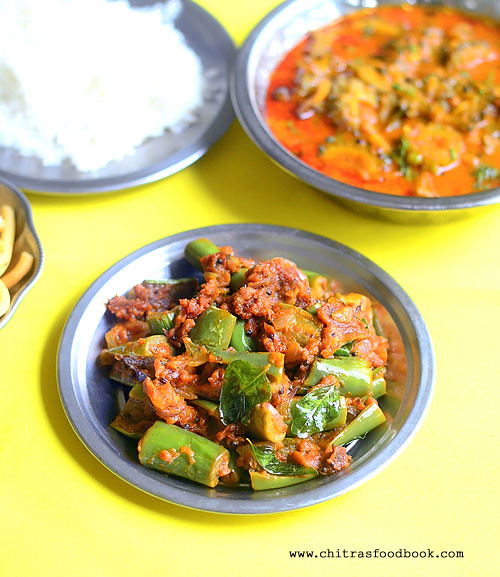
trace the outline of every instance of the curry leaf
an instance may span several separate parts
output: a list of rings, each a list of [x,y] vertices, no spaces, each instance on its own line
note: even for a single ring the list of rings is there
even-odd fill
[[[259,446],[255,446],[250,441],[251,452],[258,463],[266,472],[276,475],[281,475],[292,476],[309,474],[313,472],[316,472],[315,469],[292,463],[283,462],[278,459],[271,445]]]
[[[318,387],[307,394],[291,408],[291,417],[290,430],[293,435],[303,438],[325,430],[329,423],[338,417],[341,408],[339,391],[335,385],[329,386]]]
[[[268,365],[262,368],[258,368],[247,361],[243,360],[233,360],[226,368],[220,396],[220,412],[222,422],[226,425],[240,421],[245,422],[256,404],[262,403],[270,400],[271,396],[271,391],[269,381],[266,373],[269,367]]]

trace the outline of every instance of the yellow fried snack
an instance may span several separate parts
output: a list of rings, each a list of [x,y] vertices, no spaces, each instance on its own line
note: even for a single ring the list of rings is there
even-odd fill
[[[23,251],[14,267],[2,276],[1,279],[4,285],[9,289],[16,285],[29,271],[31,268],[34,258],[30,253]]]
[[[12,257],[15,235],[15,213],[13,208],[8,205],[2,205],[0,208],[0,275],[2,275],[8,267]]]
[[[4,315],[8,310],[10,306],[10,294],[8,289],[0,279],[0,316]]]

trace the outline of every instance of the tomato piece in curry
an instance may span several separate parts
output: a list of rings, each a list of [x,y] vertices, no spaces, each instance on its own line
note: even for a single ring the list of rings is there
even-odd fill
[[[456,196],[500,186],[500,25],[492,20],[472,16],[449,8],[404,5],[379,7],[357,11],[311,33],[286,55],[271,76],[266,102],[267,122],[273,134],[282,145],[308,165],[334,179],[368,190],[397,195],[427,197]]]

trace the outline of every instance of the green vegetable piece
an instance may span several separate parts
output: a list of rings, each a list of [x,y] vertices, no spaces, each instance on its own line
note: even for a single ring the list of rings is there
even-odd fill
[[[362,359],[354,357],[339,357],[335,358],[323,359],[318,358],[314,361],[309,374],[304,383],[305,387],[310,388],[318,384],[323,377],[329,375],[333,375],[337,377],[341,383],[340,394],[344,396],[358,397],[362,397],[368,394],[371,389],[371,369],[367,362]]]
[[[175,319],[179,311],[179,307],[175,307],[175,308],[165,312],[161,312],[149,313],[147,316],[147,321],[152,334],[155,335],[163,335],[167,331],[173,328]]]
[[[143,286],[158,287],[164,287],[168,288],[168,300],[174,304],[182,298],[191,298],[196,293],[199,288],[199,284],[197,278],[178,278],[180,279],[157,280],[144,280],[142,283]],[[135,298],[135,292],[133,288],[130,294],[130,298]]]
[[[115,361],[115,355],[122,356],[135,356],[152,357],[156,347],[166,345],[170,346],[167,339],[164,335],[153,335],[148,337],[139,339],[135,341],[129,342],[123,345],[103,350],[99,357],[100,362],[103,364],[109,364]]]
[[[300,438],[305,438],[315,433],[321,432],[325,430],[329,423],[336,420],[340,413],[340,395],[336,386],[323,386],[315,389],[308,393],[292,406],[290,412],[291,416],[290,429],[291,434]]]
[[[307,276],[309,284],[311,291],[311,296],[314,298],[320,298],[324,291],[324,287],[325,277],[315,272],[302,269],[300,270]]]
[[[280,303],[280,308],[289,316],[291,327],[282,331],[288,338],[292,338],[301,346],[305,346],[311,338],[319,337],[320,336],[323,325],[316,317],[305,310],[299,307],[283,303]]]
[[[201,399],[195,399],[189,402],[193,405],[202,408],[206,410],[209,416],[220,419],[219,404],[209,400]]]
[[[192,330],[190,331],[189,336],[193,343],[211,348],[218,348],[227,349],[229,345],[236,321],[236,317],[227,311],[214,306],[210,306],[197,318],[196,323]]]
[[[284,367],[284,354],[273,353],[273,360],[274,362],[278,361],[278,364],[271,364],[270,359],[270,354],[265,352],[241,352],[217,349],[212,349],[211,352],[221,363],[228,364],[236,360],[243,360],[251,364],[256,368],[262,369],[265,368],[267,372],[267,375],[273,384],[273,388],[280,383]]]
[[[372,375],[372,386],[371,393],[372,397],[376,399],[386,394],[386,381],[384,377],[385,370],[375,369]]]
[[[327,431],[344,426],[346,422],[347,418],[347,407],[345,397],[340,396],[340,408],[337,416],[327,423],[323,431]]]
[[[320,302],[317,302],[306,309],[306,311],[310,314],[314,316],[316,316],[319,309],[322,306]]]
[[[310,285],[318,278],[322,278],[322,275],[313,271],[306,270],[304,269],[299,269],[301,270],[303,274],[305,274],[308,280]]]
[[[246,277],[246,273],[248,269],[243,267],[237,272],[232,275],[230,285],[230,289],[232,293],[237,292],[245,282]]]
[[[303,475],[288,476],[282,475],[272,475],[265,471],[249,471],[252,489],[255,491],[269,490],[276,489],[301,483],[314,478],[318,475],[316,472]]]
[[[167,424],[162,421],[156,421],[147,431],[139,443],[139,459],[142,465],[158,470],[164,473],[176,475],[215,488],[221,474],[227,474],[229,458],[229,452],[224,448],[208,439],[174,425]]]
[[[277,459],[275,452],[272,446],[270,445],[257,446],[249,442],[252,453],[259,465],[266,471],[274,475],[283,476],[289,476],[302,475],[317,474],[315,469],[296,464],[284,462]]]
[[[137,383],[131,390],[126,404],[114,420],[110,425],[114,429],[127,436],[136,439],[140,439],[147,430],[157,419],[154,409],[147,396],[143,391],[142,383]]]
[[[239,421],[246,422],[255,405],[271,400],[271,389],[267,375],[266,377],[267,367],[257,368],[249,362],[244,360],[234,360],[226,368],[222,385],[220,399],[220,413],[222,422],[226,425]]]
[[[336,356],[343,356],[347,357],[351,356],[351,352],[354,341],[350,341],[352,342],[347,343],[337,350],[334,354]]]
[[[247,335],[245,331],[245,327],[246,321],[242,319],[237,318],[231,337],[230,346],[234,348],[237,352],[242,352],[257,351],[257,344],[252,338]]]
[[[184,254],[186,259],[196,268],[200,270],[203,270],[200,260],[202,257],[219,252],[219,248],[213,243],[207,239],[200,239],[192,241],[185,248]]]
[[[131,387],[135,386],[138,382],[133,370],[122,362],[117,360],[113,365],[109,374],[109,378],[124,385]]]
[[[379,320],[377,314],[373,310],[373,315],[372,322],[375,332],[377,336],[384,336],[382,328]]]
[[[370,431],[386,421],[386,417],[378,405],[374,403],[366,408],[342,430],[339,434],[335,436],[331,442],[334,445],[344,445],[355,439],[363,437]]]
[[[236,463],[238,455],[235,451],[230,449],[229,452],[230,453],[229,464],[230,473],[220,478],[220,481],[225,484],[232,485],[236,485],[240,483],[244,478],[248,479],[248,472],[244,469],[238,466]]]
[[[254,437],[258,439],[275,443],[281,442],[286,436],[287,427],[281,415],[272,404],[267,402],[256,405],[252,411],[247,426],[248,432]]]

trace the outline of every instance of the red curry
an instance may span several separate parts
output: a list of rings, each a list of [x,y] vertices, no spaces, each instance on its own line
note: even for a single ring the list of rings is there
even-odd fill
[[[267,121],[271,130],[280,143],[311,167],[337,180],[369,190],[399,195],[430,197],[460,195],[500,186],[500,26],[492,20],[481,19],[447,8],[403,5],[360,10],[310,34],[287,54],[272,75],[267,97]]]

